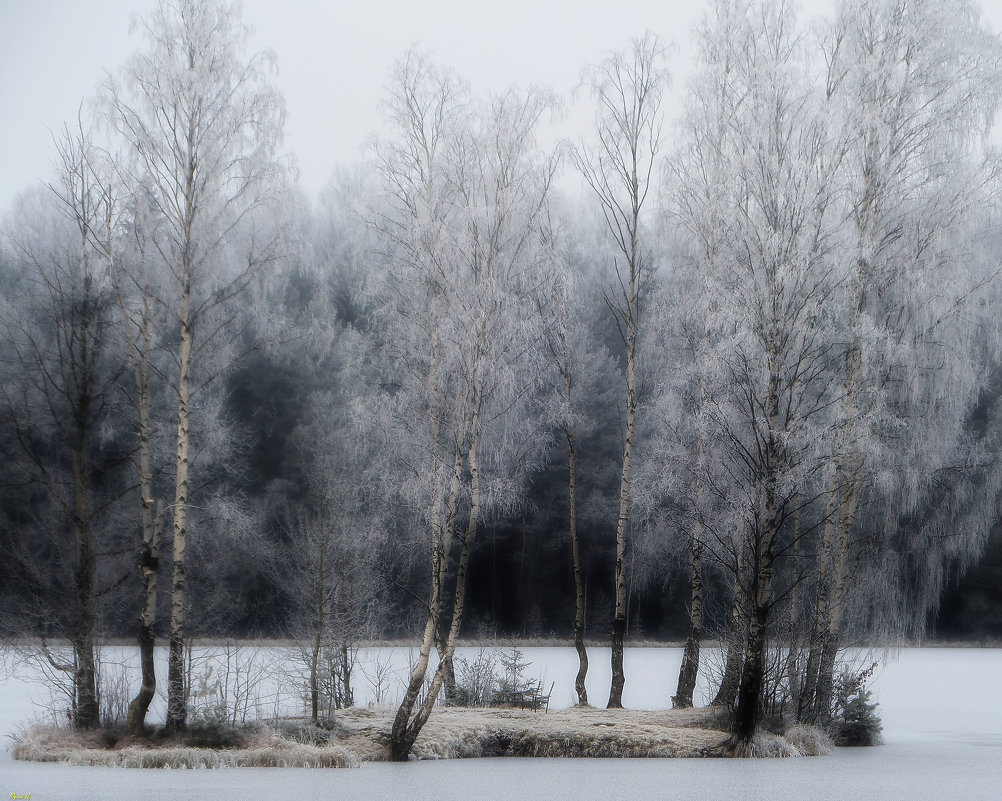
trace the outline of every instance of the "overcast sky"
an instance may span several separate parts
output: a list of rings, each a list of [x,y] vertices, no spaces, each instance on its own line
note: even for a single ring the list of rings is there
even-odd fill
[[[676,74],[683,73],[689,60],[689,32],[702,14],[703,0],[514,0],[488,4],[467,0],[244,0],[244,19],[255,31],[252,49],[272,48],[278,56],[279,83],[287,99],[286,150],[297,157],[302,187],[314,194],[325,185],[334,167],[359,161],[365,140],[379,125],[379,106],[394,60],[413,45],[432,52],[437,62],[455,69],[478,91],[501,90],[514,83],[539,83],[567,96],[576,84],[581,69],[650,29],[681,48],[670,64]],[[54,156],[51,133],[73,118],[82,99],[92,94],[105,69],[116,73],[140,40],[128,34],[132,14],[148,12],[154,0],[0,0],[0,210],[7,208],[15,195],[34,181],[50,177]],[[1002,30],[1002,0],[988,0],[985,11],[994,31]],[[823,0],[808,0],[806,14],[814,14],[830,5]],[[673,91],[674,98],[681,98],[683,77]]]

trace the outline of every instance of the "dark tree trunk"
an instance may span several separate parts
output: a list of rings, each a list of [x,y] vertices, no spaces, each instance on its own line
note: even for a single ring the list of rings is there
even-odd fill
[[[765,476],[764,507],[754,533],[755,541],[752,550],[754,565],[747,648],[735,712],[735,726],[732,744],[734,753],[738,755],[748,754],[752,740],[761,720],[763,691],[765,680],[765,656],[768,618],[771,606],[772,584],[775,559],[774,546],[780,523],[780,517],[777,503],[776,476],[773,470]],[[778,446],[771,436],[768,443],[769,465],[777,464]],[[770,408],[775,409],[774,393],[770,391]],[[770,382],[770,390],[775,384],[774,380]]]
[[[140,651],[141,685],[139,692],[130,703],[127,716],[128,732],[134,736],[143,736],[145,732],[145,721],[148,710],[156,692],[156,686],[154,652],[155,641],[153,627],[141,624],[138,636],[138,642]]]
[[[672,697],[673,707],[680,708],[688,708],[693,706],[693,695],[698,675],[702,617],[702,545],[694,536],[691,541],[691,591],[690,624],[680,669],[676,694]]]
[[[73,644],[76,660],[76,670],[74,676],[74,687],[76,699],[76,712],[74,716],[74,727],[80,729],[88,729],[97,728],[100,724],[100,713],[97,689],[97,674],[93,640],[90,636],[73,637]]]
[[[78,389],[75,411],[76,421],[76,435],[74,445],[74,483],[75,495],[73,521],[76,544],[75,576],[78,619],[72,639],[75,661],[74,692],[77,706],[74,724],[76,728],[86,729],[100,726],[100,716],[97,685],[97,675],[93,636],[95,627],[94,586],[95,561],[89,508],[88,475],[86,460],[87,434],[90,416],[90,398],[91,386],[90,375],[91,359],[84,337],[80,344],[79,358],[85,376]],[[85,316],[84,331],[88,330]]]
[[[834,670],[839,646],[837,638],[830,633],[825,641],[822,649],[816,685],[813,721],[819,724],[826,724],[830,722],[834,703]]]
[[[748,633],[743,592],[740,581],[736,581],[731,613],[731,620],[723,673],[720,684],[711,704],[731,707],[735,704],[746,651]]]
[[[765,605],[754,609],[749,629],[748,643],[735,710],[734,741],[736,753],[743,754],[742,749],[750,744],[761,719],[762,702],[762,693],[765,675],[765,635],[769,607]]]
[[[624,645],[626,622],[625,616],[617,615],[613,621],[612,632],[612,651],[611,655],[612,675],[611,688],[607,708],[623,708],[622,696],[625,683],[624,660]]]
[[[576,460],[575,437],[572,429],[568,427],[565,432],[568,446],[569,488],[569,527],[571,546],[572,564],[575,587],[575,616],[573,632],[575,649],[577,653],[579,665],[575,678],[575,689],[579,706],[589,706],[586,685],[586,679],[588,668],[588,656],[584,641],[585,595],[580,556],[580,547],[577,529],[576,502]],[[570,393],[570,383],[569,374],[565,374],[566,391],[569,399]]]
[[[140,652],[141,682],[140,690],[130,703],[127,715],[128,731],[134,736],[142,736],[145,731],[146,716],[157,689],[154,654],[155,640],[155,626],[158,589],[159,545],[162,521],[162,504],[158,506],[155,519],[152,510],[153,502],[148,490],[148,436],[143,441],[141,460],[146,467],[141,476],[144,483],[143,497],[144,541],[141,548],[139,568],[143,578],[143,606],[139,621],[138,641]]]

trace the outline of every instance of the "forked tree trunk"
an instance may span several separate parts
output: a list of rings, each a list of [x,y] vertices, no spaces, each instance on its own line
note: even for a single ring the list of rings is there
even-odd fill
[[[175,497],[173,515],[173,551],[171,607],[168,664],[168,695],[166,727],[169,732],[177,732],[185,729],[187,714],[187,685],[184,656],[185,636],[185,562],[189,464],[188,460],[189,440],[190,367],[192,344],[191,315],[191,287],[187,284],[183,290],[181,309],[181,332],[178,396],[178,416],[176,462]]]
[[[691,580],[690,623],[680,668],[676,693],[672,698],[673,708],[688,708],[693,706],[693,696],[699,669],[700,645],[702,621],[702,555],[703,547],[697,538],[692,537],[690,550],[691,562]]]
[[[458,697],[457,682],[453,658],[448,656],[448,631],[439,626],[436,635],[436,648],[443,671],[443,691],[446,705],[456,705]]]
[[[436,646],[444,605],[445,581],[452,548],[452,533],[457,507],[464,462],[462,444],[457,441],[454,451],[448,499],[444,504],[440,498],[435,499],[432,517],[431,572],[431,583],[427,619],[420,646],[418,658],[409,676],[407,688],[395,715],[391,729],[390,744],[390,758],[395,761],[406,760],[414,741],[428,715],[421,719],[421,708],[412,720],[418,699],[423,690],[432,648]]]
[[[456,641],[462,622],[465,604],[466,577],[470,555],[477,530],[480,504],[479,465],[477,454],[479,431],[479,401],[474,407],[471,425],[470,446],[467,459],[470,476],[470,507],[467,529],[462,541],[456,572],[456,580],[451,622],[444,645],[445,649],[423,702],[411,718],[418,697],[423,687],[429,661],[430,650],[441,622],[444,603],[443,592],[445,569],[437,570],[438,580],[433,582],[432,597],[418,661],[412,672],[405,697],[395,716],[390,739],[390,758],[395,761],[406,760],[417,737],[429,717],[444,683],[447,666],[453,659]],[[458,479],[459,471],[454,471],[454,478]],[[455,496],[450,498],[454,509]]]

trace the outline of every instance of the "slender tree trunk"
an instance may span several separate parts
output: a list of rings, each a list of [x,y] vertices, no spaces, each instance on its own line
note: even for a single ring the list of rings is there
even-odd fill
[[[777,528],[776,500],[774,487],[767,487],[764,514],[752,587],[752,608],[749,617],[748,641],[735,712],[735,731],[733,743],[735,752],[740,755],[745,753],[760,722],[762,707],[762,697],[765,678],[765,656],[768,619],[771,603],[771,591],[775,557],[774,544]]]
[[[143,576],[144,594],[138,637],[140,653],[141,681],[140,690],[130,703],[127,716],[128,730],[134,736],[142,736],[145,731],[146,716],[157,689],[155,669],[155,628],[158,591],[158,574],[159,550],[162,527],[162,504],[158,503],[156,517],[149,508],[153,500],[144,492],[144,540],[140,555],[140,570]]]
[[[431,649],[435,647],[441,624],[444,601],[445,581],[452,545],[452,532],[456,511],[464,461],[462,449],[457,441],[455,452],[448,499],[443,510],[441,501],[436,500],[432,526],[432,575],[428,613],[417,660],[411,672],[405,694],[397,711],[391,728],[390,747],[390,758],[395,761],[406,760],[417,736],[427,717],[421,718],[421,708],[413,721],[411,717],[423,688],[430,660]],[[441,686],[441,679],[434,691],[435,695]],[[443,664],[440,653],[439,668]],[[436,678],[441,671],[436,669]]]
[[[805,682],[806,690],[801,700],[799,718],[814,722],[827,722],[831,712],[834,683],[834,667],[839,647],[845,598],[850,535],[855,522],[856,508],[865,468],[863,461],[856,456],[855,469],[851,463],[852,457],[840,453],[836,457],[833,486],[829,489],[829,500],[826,510],[825,538],[821,556],[818,597]],[[843,405],[846,418],[846,437],[849,448],[854,439],[859,408],[859,386],[861,370],[861,349],[854,336],[854,343],[847,352],[844,384]],[[858,310],[862,303],[862,290],[856,289],[855,302]],[[855,318],[850,327],[855,331],[857,324]]]
[[[732,707],[736,702],[739,683],[744,661],[748,637],[748,629],[746,600],[740,576],[743,566],[740,562],[738,568],[738,575],[735,580],[734,593],[731,612],[729,634],[723,672],[720,684],[710,705]]]
[[[460,474],[462,470],[463,460],[462,450],[457,447],[454,460],[453,479],[448,504],[441,524],[445,533],[443,539],[444,545],[436,580],[440,583],[442,597],[446,597],[447,593],[452,546],[452,533],[456,516]],[[444,603],[440,611],[440,618],[436,627],[435,644],[443,676],[443,681],[446,703],[454,704],[457,697],[456,679],[453,660],[448,647],[448,629],[445,624],[444,612],[445,608]]]
[[[572,564],[575,586],[575,614],[573,636],[579,664],[575,679],[575,689],[579,706],[589,706],[586,685],[586,679],[588,668],[588,656],[584,641],[585,596],[580,557],[580,548],[577,527],[576,484],[576,459],[575,438],[572,427],[567,426],[565,432],[568,448],[569,494],[569,526],[571,546]],[[570,374],[565,372],[565,388],[568,399],[570,395]]]
[[[698,674],[702,620],[702,556],[703,546],[697,538],[692,537],[690,545],[691,565],[691,586],[690,623],[678,679],[677,690],[672,699],[674,708],[688,708],[693,706],[693,695]]]
[[[448,652],[448,630],[443,628],[446,622],[443,617],[442,623],[438,628],[436,634],[436,648],[443,671],[443,688],[446,705],[456,705],[458,696],[457,682],[453,660],[447,656]]]
[[[843,615],[847,594],[847,579],[850,535],[854,525],[858,498],[861,487],[864,467],[861,460],[842,503],[832,581],[832,590],[827,619],[827,629],[819,665],[816,696],[816,720],[827,723],[831,716],[834,698],[834,670],[841,641]]]
[[[351,684],[352,678],[352,663],[353,663],[350,644],[346,641],[342,641],[339,654],[341,662],[341,669],[343,680],[343,705],[345,709],[354,706],[354,697]]]
[[[750,594],[751,608],[749,616],[748,642],[735,711],[735,729],[732,744],[734,752],[739,755],[746,754],[760,721],[765,677],[765,661],[768,618],[771,605],[772,585],[775,557],[775,541],[780,524],[777,491],[777,478],[781,455],[781,447],[778,433],[780,429],[778,349],[774,343],[769,352],[769,383],[765,406],[768,414],[768,432],[764,443],[763,484],[764,495],[761,509],[755,517],[751,553],[753,560],[752,588]],[[769,342],[776,343],[779,335],[770,330]]]
[[[735,710],[735,740],[736,752],[740,754],[742,747],[750,743],[758,726],[761,714],[761,705],[765,674],[765,656],[766,630],[768,618],[768,601],[763,601],[771,587],[771,568],[767,569],[763,566],[757,573],[753,589],[756,600],[750,617],[748,641]]]
[[[631,464],[636,422],[636,366],[635,362],[636,334],[633,315],[634,308],[632,302],[627,312],[627,423],[622,466],[619,513],[617,518],[615,577],[615,615],[612,628],[611,658],[612,676],[610,692],[607,708],[622,708],[622,697],[625,684],[624,657],[624,644],[627,618],[626,539],[629,510]],[[635,275],[631,269],[631,298],[635,298]]]
[[[148,312],[148,296],[143,331],[144,344],[142,353],[138,354],[135,371],[138,393],[139,431],[140,448],[139,459],[139,473],[143,527],[143,540],[140,548],[139,567],[143,582],[143,602],[139,622],[138,642],[140,651],[141,679],[140,689],[129,705],[127,720],[130,734],[140,736],[144,734],[146,716],[157,689],[154,655],[158,586],[159,556],[163,510],[162,503],[158,503],[155,514],[152,493],[151,449],[150,440],[148,367],[145,359],[149,351]]]
[[[793,530],[793,576],[796,583],[790,590],[790,595],[788,643],[787,657],[785,670],[790,694],[790,706],[795,715],[799,714],[801,686],[801,677],[799,671],[801,659],[801,640],[799,635],[803,600],[803,594],[800,582],[802,566],[802,545],[801,538],[802,498],[798,495],[796,504],[797,510]]]
[[[75,583],[79,618],[72,638],[75,655],[74,691],[77,706],[74,726],[81,729],[94,728],[100,724],[96,664],[93,641],[95,621],[93,582],[95,569],[89,505],[88,478],[86,460],[86,431],[90,414],[90,381],[88,377],[92,357],[88,352],[86,340],[88,322],[86,316],[82,321],[83,335],[78,343],[80,348],[78,365],[85,376],[79,380],[75,409],[76,427],[73,462],[74,480],[74,506],[73,519],[76,550]]]
[[[323,541],[325,536],[322,532],[317,579],[317,589],[315,601],[315,627],[311,653],[310,670],[311,715],[314,724],[319,723],[319,665],[326,619],[325,611],[326,581],[326,545]],[[322,512],[318,523],[319,527],[325,526]]]
[[[797,717],[800,722],[815,722],[817,710],[817,691],[819,670],[826,632],[826,625],[831,586],[829,572],[837,524],[839,488],[843,478],[842,461],[837,456],[825,509],[825,521],[817,568],[818,576],[807,661],[804,672]]]
[[[191,288],[189,283],[182,293],[180,359],[178,391],[178,415],[175,493],[173,516],[173,555],[171,608],[168,665],[168,697],[166,727],[170,733],[185,729],[187,714],[187,685],[184,658],[185,632],[185,562],[189,464],[188,460],[189,438],[190,369],[192,338],[190,306],[191,302]]]

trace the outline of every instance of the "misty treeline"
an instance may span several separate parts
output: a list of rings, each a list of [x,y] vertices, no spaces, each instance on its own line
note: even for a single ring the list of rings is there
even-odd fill
[[[129,727],[139,734],[156,689],[167,686],[167,729],[185,727],[191,679],[186,649],[194,636],[277,635],[300,642],[311,714],[349,703],[357,643],[381,636],[420,637],[420,648],[392,729],[392,756],[404,758],[438,698],[456,699],[453,653],[459,634],[573,635],[580,657],[578,700],[586,704],[584,638],[613,644],[610,706],[622,705],[624,641],[641,634],[686,634],[682,672],[664,683],[676,706],[692,705],[697,670],[716,672],[716,701],[734,709],[736,750],[749,743],[764,713],[824,725],[860,672],[842,654],[861,643],[921,635],[950,575],[976,560],[996,519],[998,493],[999,155],[986,141],[1000,100],[1002,49],[969,1],[852,0],[809,26],[783,1],[712,2],[695,34],[689,84],[672,84],[668,48],[652,34],[582,72],[581,100],[593,103],[594,123],[576,141],[543,144],[562,99],[536,87],[484,97],[427,55],[412,51],[397,61],[383,105],[383,126],[361,167],[338,171],[315,203],[304,198],[280,146],[284,113],[270,54],[248,55],[237,7],[218,0],[166,0],[138,26],[138,49],[54,139],[55,178],[21,195],[3,219],[0,414],[4,634],[25,638],[43,667],[67,678],[75,726],[98,725],[99,686],[95,644],[106,636],[139,636],[143,677],[129,710]],[[153,645],[162,636],[169,646],[168,676],[155,675]],[[670,92],[684,98],[681,121],[665,119]],[[707,669],[704,638],[721,643],[719,664]]]

